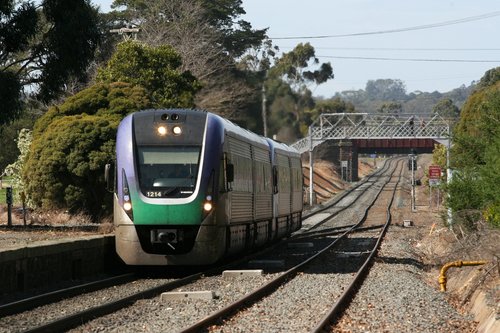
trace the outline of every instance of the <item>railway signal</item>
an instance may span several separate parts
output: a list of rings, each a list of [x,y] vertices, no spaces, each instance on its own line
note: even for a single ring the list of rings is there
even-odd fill
[[[415,195],[416,195],[415,190],[415,173],[417,166],[417,155],[413,153],[408,155],[409,156],[408,165],[410,171],[411,169],[411,190],[412,188],[411,195],[411,200],[412,212],[415,212],[416,210],[415,204],[416,200]]]

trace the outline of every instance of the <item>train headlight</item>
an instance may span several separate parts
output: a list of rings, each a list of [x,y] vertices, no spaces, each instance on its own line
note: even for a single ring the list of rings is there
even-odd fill
[[[211,211],[213,207],[212,203],[210,202],[205,202],[203,206],[203,209],[207,212]]]
[[[124,168],[123,170],[122,168],[122,190],[123,208],[124,210],[131,220],[133,220],[133,216],[131,198],[127,179]]]
[[[182,128],[179,126],[174,126],[172,130],[174,135],[178,135],[182,134]]]
[[[125,202],[123,206],[124,210],[128,212],[129,211],[132,209],[132,204],[129,202]]]
[[[157,129],[158,134],[161,136],[163,136],[167,134],[167,128],[164,126],[159,126]]]
[[[209,194],[206,198],[205,202],[203,204],[203,208],[205,212],[209,212],[213,209],[212,198]]]

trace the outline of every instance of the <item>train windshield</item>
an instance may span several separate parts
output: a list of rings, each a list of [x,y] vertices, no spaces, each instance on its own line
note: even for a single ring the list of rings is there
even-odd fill
[[[142,193],[147,197],[158,198],[180,198],[189,197],[194,191],[196,185],[201,146],[138,146],[138,164],[139,182]]]

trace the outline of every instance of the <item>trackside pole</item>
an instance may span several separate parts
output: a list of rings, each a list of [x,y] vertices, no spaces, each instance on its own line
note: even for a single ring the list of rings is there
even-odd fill
[[[450,158],[451,140],[451,136],[450,129],[448,129],[448,134],[449,136],[448,143],[446,151],[446,164],[447,171],[446,169],[447,175],[447,183],[448,185],[451,181],[453,176],[452,171],[450,167]],[[452,209],[448,207],[447,214],[447,223],[449,228],[452,229],[453,219]]]
[[[12,214],[13,196],[12,187],[7,187],[6,190],[6,202],[8,209],[8,213],[7,215],[8,219],[8,227],[11,227],[12,225]]]
[[[310,161],[309,176],[310,181],[309,188],[309,194],[310,196],[309,201],[311,208],[313,204],[313,190],[314,192],[313,185],[313,153],[312,148],[309,152],[309,163]]]
[[[310,194],[309,203],[311,208],[313,204],[313,195],[314,191],[313,184],[313,147],[312,134],[312,130],[310,126],[309,128],[309,138],[310,142],[309,157],[309,162],[310,166],[309,171],[309,179],[310,183],[309,185],[310,191],[309,196]]]
[[[414,155],[412,155],[412,196],[412,212],[416,212],[416,197],[415,180],[415,166],[416,156]]]
[[[432,187],[429,183],[429,208],[432,209]]]

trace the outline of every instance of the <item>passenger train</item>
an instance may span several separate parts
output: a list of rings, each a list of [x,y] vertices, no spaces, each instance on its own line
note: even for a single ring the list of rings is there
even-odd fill
[[[217,115],[202,110],[172,109],[159,109],[136,112],[123,119],[117,131],[114,197],[114,218],[116,241],[116,252],[127,265],[200,265],[211,264],[226,256],[253,249],[287,236],[301,227],[301,217],[303,205],[303,182],[300,155],[295,149],[248,131]],[[107,166],[107,179],[112,168]]]

